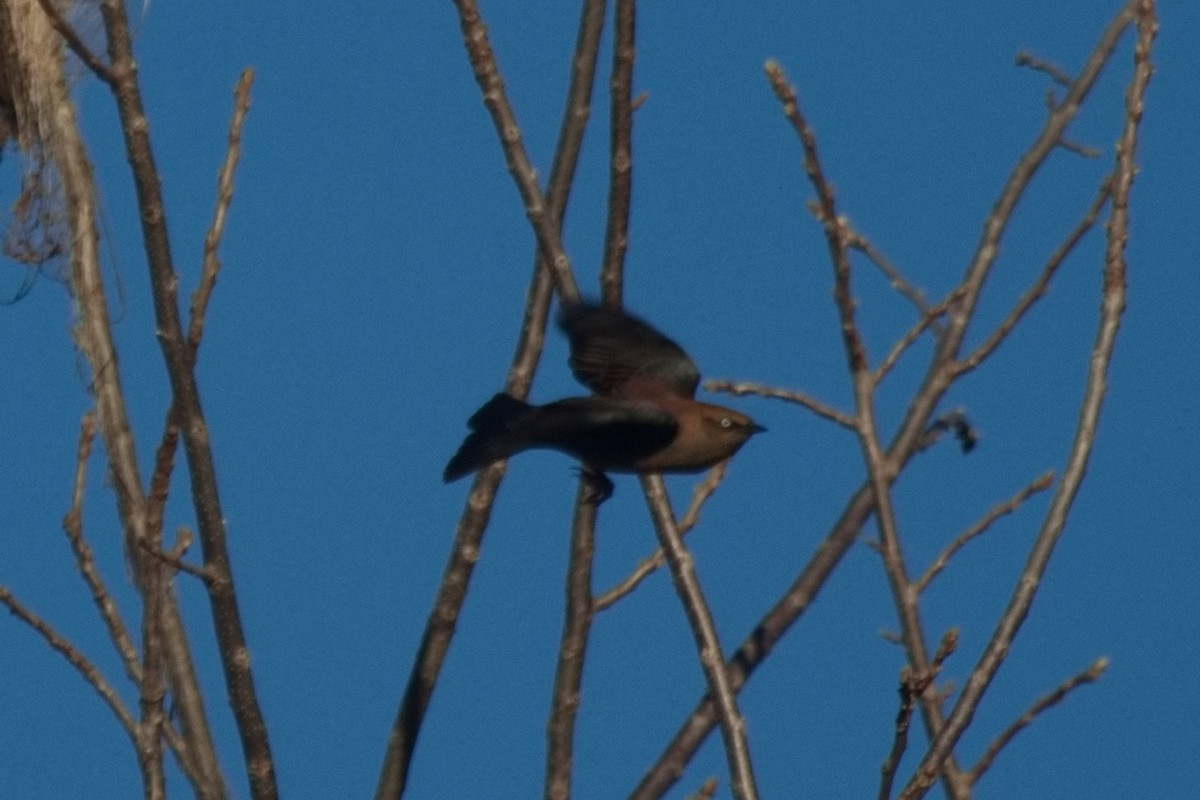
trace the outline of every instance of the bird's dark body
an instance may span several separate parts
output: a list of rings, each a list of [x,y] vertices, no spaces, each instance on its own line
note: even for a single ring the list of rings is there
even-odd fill
[[[590,472],[697,472],[729,457],[762,428],[739,412],[693,400],[700,373],[681,347],[641,320],[624,313],[588,304],[566,306],[558,319],[571,344],[570,367],[578,380],[596,393],[591,396],[568,398],[537,407],[506,394],[497,394],[467,421],[471,432],[445,469],[444,480],[453,481],[496,461],[531,448],[559,450],[579,460]]]

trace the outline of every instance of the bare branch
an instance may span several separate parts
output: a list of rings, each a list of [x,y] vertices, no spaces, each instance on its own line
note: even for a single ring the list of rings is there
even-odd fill
[[[1016,164],[985,222],[976,250],[960,285],[966,289],[962,302],[951,313],[948,335],[940,342],[936,362],[948,371],[947,380],[959,372],[953,358],[959,348],[986,278],[994,265],[999,249],[999,243],[1011,220],[1014,209],[1049,154],[1059,145],[1068,126],[1076,117],[1082,104],[1100,76],[1103,67],[1111,56],[1119,39],[1133,19],[1128,10],[1124,8],[1108,26],[1082,68],[1078,78],[1073,81],[1062,102],[1054,108],[1034,142]]]
[[[1062,106],[1048,119],[1032,145],[1015,166],[985,223],[974,255],[960,284],[967,290],[961,302],[948,314],[945,331],[939,339],[930,367],[889,446],[887,456],[899,471],[923,446],[931,419],[951,384],[950,366],[961,345],[984,281],[995,259],[999,242],[1017,202],[1094,85],[1129,20],[1123,18],[1105,32]],[[839,518],[816,547],[812,557],[783,594],[753,626],[727,664],[732,687],[739,689],[782,637],[806,612],[822,585],[852,545],[874,507],[870,484],[864,484],[848,499]],[[716,710],[710,698],[702,698],[630,796],[642,800],[660,797],[674,782],[716,724]],[[936,767],[930,780],[936,779]]]
[[[869,395],[870,389],[862,380],[856,382],[856,402],[861,424],[860,445],[875,501],[874,513],[879,539],[879,549],[900,624],[900,639],[914,672],[919,675],[934,674],[936,668],[928,655],[919,606],[919,596],[914,590],[901,549],[901,538],[890,491],[896,470],[879,444]],[[951,753],[943,762],[940,770],[947,795],[953,798],[969,798],[969,785]],[[941,703],[924,692],[915,695],[921,709],[924,726],[928,736],[932,737],[944,724]],[[890,794],[890,780],[887,789]]]
[[[891,286],[904,297],[923,315],[929,314],[933,308],[921,290],[911,283],[893,263],[860,232],[852,228],[847,228],[847,246],[864,254],[887,278]],[[941,327],[935,324],[934,327],[937,331]]]
[[[635,0],[616,0],[613,65],[611,79],[610,182],[604,250],[600,274],[601,293],[607,305],[619,307],[623,284],[624,262],[628,244],[628,232],[632,185],[632,128],[633,116],[632,79],[635,51]]]
[[[960,634],[958,628],[951,628],[943,634],[942,638],[932,660],[931,665],[935,672],[935,677],[947,659],[957,650]]]
[[[998,670],[1030,608],[1085,473],[1094,441],[1101,407],[1106,391],[1106,377],[1126,300],[1126,264],[1124,250],[1128,234],[1128,202],[1136,170],[1135,154],[1146,89],[1153,71],[1150,57],[1157,26],[1154,0],[1133,0],[1119,12],[1106,31],[1083,73],[1097,72],[1123,31],[1136,20],[1138,34],[1134,52],[1134,70],[1126,95],[1126,113],[1122,133],[1118,143],[1110,215],[1108,223],[1101,314],[1091,356],[1079,422],[1063,475],[1022,574],[1018,580],[1008,606],[944,726],[931,741],[929,749],[901,797],[905,800],[923,795],[971,719],[978,704]]]
[[[538,184],[535,171],[524,149],[521,132],[511,105],[508,101],[486,30],[474,0],[455,0],[468,57],[497,131],[509,170],[524,203],[526,214],[535,233],[541,253],[551,269],[561,297],[568,301],[578,301],[580,296],[570,263],[563,249],[559,232],[560,222],[549,213]]]
[[[165,777],[163,767],[163,731],[168,725],[164,704],[166,689],[164,673],[165,647],[163,632],[163,616],[169,589],[169,580],[161,564],[151,559],[145,559],[142,564],[144,598],[142,624],[142,680],[139,685],[139,703],[141,711],[137,749],[139,765],[143,775],[144,793],[147,800],[165,800]],[[146,537],[138,541],[140,547],[156,554],[161,545],[161,527],[148,529]]]
[[[70,509],[62,521],[62,525],[72,548],[79,571],[88,587],[95,605],[106,628],[128,676],[137,685],[141,680],[141,671],[136,648],[112,597],[96,567],[92,551],[82,533],[82,504],[85,487],[86,466],[95,432],[95,416],[90,412],[83,416],[78,446],[75,475]]]
[[[173,552],[164,551],[153,547],[148,543],[142,543],[141,548],[154,558],[178,571],[182,572],[198,579],[207,584],[211,584],[220,579],[213,572],[206,567],[197,567],[183,561],[180,555]],[[190,540],[190,533],[184,529],[179,532],[180,542]]]
[[[234,92],[234,110],[230,122],[226,154],[218,174],[218,192],[212,221],[204,239],[203,264],[199,284],[192,296],[187,340],[193,365],[202,335],[206,309],[221,266],[218,256],[218,251],[225,227],[227,213],[233,197],[233,179],[241,152],[241,134],[250,101],[250,91],[254,77],[253,69],[247,69],[242,72]]]
[[[951,629],[944,634],[928,669],[918,672],[908,665],[901,669],[899,686],[900,704],[895,724],[895,733],[892,747],[881,768],[881,781],[878,800],[886,800],[890,797],[896,769],[907,747],[908,731],[917,698],[922,697],[933,684],[944,662],[958,648],[958,629]]]
[[[1042,712],[1058,704],[1072,691],[1082,685],[1095,682],[1106,669],[1109,663],[1107,658],[1101,657],[1084,670],[1060,684],[1054,691],[1036,701],[1027,711],[1007,728],[992,742],[976,764],[968,773],[971,783],[975,784],[978,780],[990,767],[1001,750],[1009,744],[1014,737],[1030,724]]]
[[[7,587],[0,586],[0,603],[7,607],[11,614],[26,624],[41,636],[52,649],[60,654],[86,681],[109,707],[136,747],[137,723],[112,686],[103,676],[95,665],[89,660],[70,642],[58,633],[46,622],[19,602]]]
[[[973,352],[955,366],[956,374],[962,374],[975,368],[997,348],[1015,327],[1032,305],[1044,295],[1054,274],[1086,233],[1091,229],[1111,194],[1112,182],[1110,175],[1103,182],[1081,221],[1049,258],[1037,280],[1023,295],[1007,316],[986,340]]]
[[[123,393],[100,265],[95,186],[90,161],[81,139],[60,58],[43,58],[47,51],[58,53],[56,36],[45,14],[27,14],[28,30],[14,41],[17,52],[7,68],[20,70],[24,79],[18,82],[28,95],[20,99],[20,105],[34,110],[25,117],[21,140],[40,142],[47,160],[53,163],[60,178],[70,232],[71,289],[79,320],[71,332],[89,367],[99,433],[104,442],[127,555],[131,559],[134,582],[141,591],[140,550],[136,543],[145,536],[146,506],[136,452]],[[171,684],[187,745],[185,773],[204,777],[193,785],[205,800],[224,796],[225,792],[178,609],[170,596],[164,618],[170,652]]]
[[[1059,142],[1059,146],[1067,151],[1088,159],[1097,159],[1104,153],[1098,148],[1082,144],[1063,137]]]
[[[879,800],[886,800],[890,797],[896,769],[903,754],[907,747],[908,732],[917,697],[922,693],[931,678],[927,675],[915,676],[911,668],[907,665],[901,669],[899,685],[900,704],[895,723],[895,733],[892,747],[881,768],[881,781],[878,796]]]
[[[173,264],[160,181],[149,137],[149,128],[140,94],[124,0],[101,0],[101,13],[107,35],[109,59],[114,80],[112,85],[138,199],[154,305],[156,326],[189,468],[191,492],[206,564],[217,578],[206,585],[229,698],[241,741],[252,798],[266,800],[278,796],[266,725],[257,698],[244,631],[242,627],[225,534],[225,527],[208,430],[180,316],[177,293],[178,277]],[[170,645],[172,662],[184,657],[178,648]]]
[[[917,339],[925,330],[934,326],[941,317],[945,315],[950,307],[960,299],[960,291],[955,291],[939,304],[928,309],[917,322],[897,341],[884,359],[874,371],[871,378],[873,384],[879,384],[886,375],[894,366],[900,357]]]
[[[933,561],[919,580],[915,582],[914,589],[917,594],[923,593],[930,583],[946,566],[951,558],[967,543],[984,532],[998,519],[1013,512],[1031,496],[1050,487],[1054,478],[1054,471],[1047,471],[1032,482],[1007,501],[994,506],[981,520],[954,539]]]
[[[1042,72],[1047,75],[1054,81],[1064,87],[1070,88],[1072,84],[1072,79],[1065,71],[1053,64],[1036,57],[1027,51],[1022,50],[1015,56],[1015,64],[1019,67],[1027,67]]]
[[[550,715],[547,727],[547,762],[545,792],[546,800],[567,800],[571,795],[571,775],[573,763],[573,743],[576,716],[580,702],[580,691],[586,646],[594,613],[591,585],[597,500],[586,476],[581,475],[572,530],[565,596],[565,612]]]
[[[151,537],[160,538],[163,527],[163,515],[169,492],[171,476],[174,468],[174,458],[178,443],[179,431],[173,403],[167,410],[163,433],[156,451],[155,468],[151,476],[146,505],[146,525],[148,532],[144,540]],[[150,553],[158,549],[151,546]]]
[[[671,571],[673,583],[688,619],[711,696],[715,700],[730,773],[731,790],[736,800],[752,800],[758,796],[745,733],[745,723],[737,705],[735,691],[726,672],[721,645],[694,569],[693,559],[684,546],[673,515],[661,476],[647,475],[640,478],[659,542]]]
[[[773,387],[754,382],[711,379],[704,382],[704,388],[711,392],[725,392],[735,396],[753,395],[783,400],[801,405],[819,416],[831,421],[851,431],[855,431],[857,424],[853,416],[812,398],[800,391]]]
[[[620,582],[596,598],[593,606],[595,613],[605,610],[630,593],[646,578],[665,563],[665,557],[662,549],[658,548],[652,554],[641,560],[630,574]],[[681,536],[685,535],[697,524],[702,506],[716,490],[727,472],[729,461],[728,459],[712,467],[694,488],[689,506],[677,526]]]
[[[850,290],[851,267],[847,250],[850,237],[847,223],[838,217],[833,189],[826,179],[819,161],[814,133],[801,112],[795,90],[787,81],[786,77],[777,62],[770,60],[765,63],[765,71],[774,93],[783,106],[783,111],[799,136],[804,153],[804,168],[817,194],[820,213],[819,217],[824,229],[834,271],[834,298],[839,314],[842,335],[851,373],[857,375],[867,370],[868,363],[864,345],[854,319],[855,303]]]

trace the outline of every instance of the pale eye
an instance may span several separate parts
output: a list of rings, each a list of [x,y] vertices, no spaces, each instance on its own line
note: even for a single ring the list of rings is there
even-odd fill
[[[727,429],[733,427],[733,420],[728,417],[722,417],[719,422],[720,426]]]

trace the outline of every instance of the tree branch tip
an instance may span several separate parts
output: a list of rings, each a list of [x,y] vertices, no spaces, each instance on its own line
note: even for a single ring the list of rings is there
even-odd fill
[[[932,663],[934,671],[938,671],[944,663],[957,649],[959,641],[960,633],[958,627],[952,627],[946,631],[943,635],[933,659]]]

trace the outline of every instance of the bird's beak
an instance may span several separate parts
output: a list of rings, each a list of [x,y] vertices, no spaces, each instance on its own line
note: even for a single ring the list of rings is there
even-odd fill
[[[762,433],[768,431],[765,427],[757,424],[753,424],[750,428],[750,434],[752,435]]]

